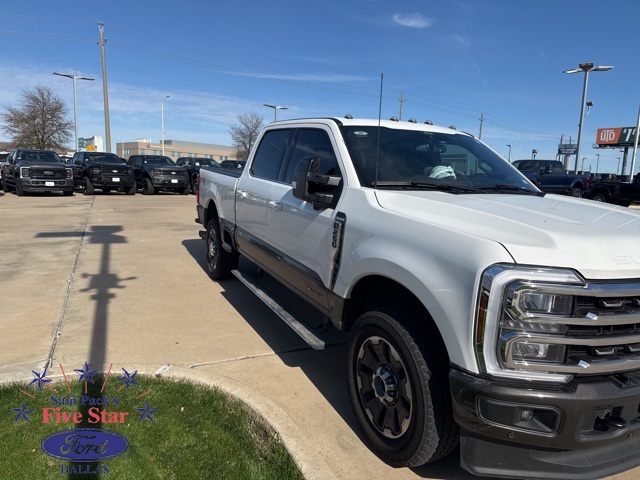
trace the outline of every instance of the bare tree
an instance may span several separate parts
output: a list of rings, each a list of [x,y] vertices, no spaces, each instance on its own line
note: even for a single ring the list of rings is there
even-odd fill
[[[264,117],[256,113],[251,112],[246,114],[241,114],[237,116],[238,123],[234,125],[230,128],[230,133],[234,148],[237,160],[246,160],[260,132],[264,125]]]
[[[50,88],[43,86],[38,86],[31,90],[23,90],[21,94],[21,105],[18,107],[4,106],[4,111],[0,115],[4,123],[2,130],[11,137],[11,142],[17,147],[43,149],[66,150],[65,143],[69,141],[72,136],[74,126],[73,122],[67,119],[68,112],[66,106],[62,100],[54,94]]]

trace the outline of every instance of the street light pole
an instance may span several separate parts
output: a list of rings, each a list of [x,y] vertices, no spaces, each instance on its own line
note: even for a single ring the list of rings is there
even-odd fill
[[[56,72],[53,72],[54,75],[62,76],[64,77],[71,78],[73,81],[74,110],[74,117],[75,139],[75,151],[78,151],[78,128],[77,105],[77,88],[76,83],[77,79],[84,80],[93,81],[94,78],[85,77],[81,76],[75,76],[75,75]]]
[[[269,107],[274,109],[274,122],[277,122],[277,111],[280,109],[285,110],[289,108],[287,107],[271,104],[263,104],[264,106]]]
[[[508,161],[511,162],[511,150],[514,145],[510,144],[505,145],[509,148],[508,155]]]
[[[614,66],[595,66],[592,62],[580,63],[579,68],[567,70],[563,73],[570,74],[584,72],[584,79],[579,123],[578,126],[578,134],[576,152],[576,158],[575,162],[574,173],[577,174],[578,170],[578,159],[579,159],[582,130],[584,117],[584,108],[586,103],[586,99],[588,82],[588,74],[592,71],[606,71],[612,69]]]
[[[596,154],[597,160],[596,169],[595,173],[597,174],[598,173],[599,161],[600,154]]]
[[[161,103],[161,118],[162,122],[161,129],[161,134],[162,154],[164,157],[164,148],[165,144],[164,139],[165,132],[164,123],[164,104],[166,99],[170,97],[168,94],[167,96],[165,96]]]

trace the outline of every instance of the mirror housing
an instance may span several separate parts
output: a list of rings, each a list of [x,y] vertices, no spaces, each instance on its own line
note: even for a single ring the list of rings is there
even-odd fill
[[[320,159],[317,157],[305,157],[298,163],[294,172],[294,177],[292,183],[293,196],[299,199],[313,204],[314,209],[326,208],[332,206],[334,202],[334,196],[333,192],[340,184],[342,180],[341,176],[323,175],[319,174],[319,169]]]

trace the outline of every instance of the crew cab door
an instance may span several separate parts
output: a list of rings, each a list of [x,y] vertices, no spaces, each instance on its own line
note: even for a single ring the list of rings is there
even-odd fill
[[[567,175],[565,171],[562,162],[556,161],[550,162],[541,162],[539,166],[539,171],[537,177],[538,184],[543,191],[551,193],[559,193],[561,194],[565,192]]]
[[[289,153],[283,156],[277,179],[266,184],[254,180],[244,193],[246,197],[238,201],[237,224],[245,228],[245,220],[251,219],[250,227],[266,233],[265,250],[262,260],[268,272],[322,310],[328,312],[328,298],[331,288],[331,278],[337,247],[333,237],[337,210],[332,207],[315,209],[312,203],[294,197],[291,185],[296,167],[302,158],[317,157],[320,164],[319,173],[341,176],[336,155],[335,141],[330,130],[320,127],[314,128],[303,128],[292,130],[286,140]],[[256,151],[254,160],[247,173],[255,174],[257,164],[263,157],[261,151],[270,132],[268,132]],[[242,179],[238,186],[239,196],[243,195]],[[259,228],[261,221],[264,227]],[[241,214],[240,209],[246,210]]]

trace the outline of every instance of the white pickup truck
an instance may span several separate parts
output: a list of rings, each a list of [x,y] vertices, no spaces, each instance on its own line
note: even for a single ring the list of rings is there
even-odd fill
[[[370,448],[389,465],[412,467],[442,458],[460,445],[460,464],[475,475],[515,478],[599,478],[640,465],[640,214],[626,208],[541,192],[507,161],[471,135],[453,129],[409,122],[353,119],[349,116],[276,122],[262,130],[242,173],[218,168],[201,168],[197,207],[210,277],[221,280],[235,273],[314,348],[324,348],[323,338],[266,292],[255,278],[237,270],[240,254],[326,315],[327,324],[347,332],[346,381],[350,400]]]

